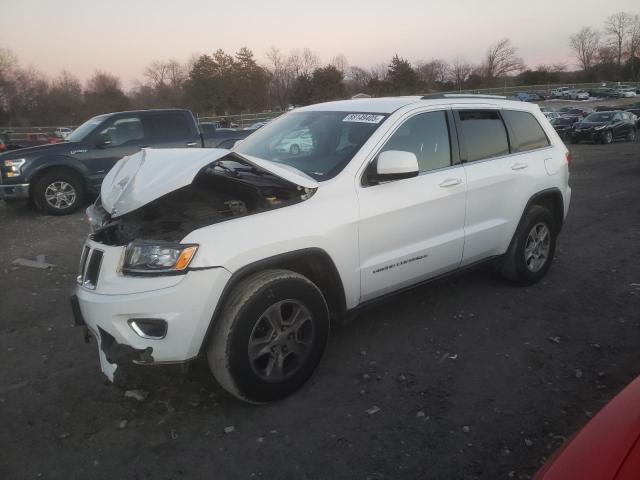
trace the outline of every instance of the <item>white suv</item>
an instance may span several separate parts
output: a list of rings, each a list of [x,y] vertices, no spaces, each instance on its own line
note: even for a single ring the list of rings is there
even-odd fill
[[[510,281],[529,285],[541,279],[549,269],[570,200],[569,152],[537,106],[488,96],[441,95],[337,101],[296,109],[262,127],[230,151],[218,149],[146,149],[119,162],[105,178],[98,203],[87,210],[94,229],[82,251],[76,296],[71,298],[77,323],[85,324],[98,341],[102,369],[111,380],[118,365],[185,362],[205,353],[216,380],[233,395],[251,402],[269,402],[292,393],[305,382],[317,366],[327,342],[330,323],[385,295],[486,262],[494,262]],[[281,150],[277,146],[294,132],[305,131],[307,148]]]

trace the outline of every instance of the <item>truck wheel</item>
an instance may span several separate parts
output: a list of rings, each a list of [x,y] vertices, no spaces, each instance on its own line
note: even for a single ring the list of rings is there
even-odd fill
[[[303,385],[312,374],[319,362],[327,342],[329,331],[329,318],[327,304],[319,288],[306,277],[287,270],[267,270],[255,274],[241,281],[230,294],[214,324],[212,336],[207,347],[208,362],[213,375],[223,388],[238,398],[251,403],[265,403],[286,397]]]
[[[46,212],[53,215],[66,215],[74,212],[84,203],[84,189],[81,181],[78,176],[66,171],[54,171],[56,170],[44,174],[36,183],[33,198],[35,203],[39,210]]]
[[[501,272],[508,280],[520,285],[531,285],[542,279],[550,267],[555,252],[557,231],[554,217],[548,209],[534,204],[527,212],[513,238],[502,267]]]

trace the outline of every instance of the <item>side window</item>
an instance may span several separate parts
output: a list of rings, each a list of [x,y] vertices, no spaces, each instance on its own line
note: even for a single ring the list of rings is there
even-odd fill
[[[144,139],[144,131],[142,123],[139,117],[123,117],[109,123],[110,124],[98,133],[104,135],[110,142],[111,147],[119,146],[131,141]]]
[[[534,116],[528,112],[506,110],[501,113],[505,121],[510,128],[512,152],[521,152],[546,147],[550,145],[549,141],[542,128]]]
[[[425,172],[451,166],[451,157],[448,126],[444,110],[419,114],[409,119],[394,132],[381,151],[397,150],[410,152],[415,154],[417,158],[420,172]]]
[[[621,121],[622,119],[622,114],[620,113],[616,113],[613,118],[613,121]]]
[[[466,160],[470,162],[505,155],[509,153],[509,148],[506,130],[503,122],[497,111],[489,110],[458,110],[460,122],[462,138],[466,153]]]
[[[185,139],[189,137],[190,132],[189,125],[185,116],[177,113],[175,114],[171,114],[151,115],[151,122],[154,138],[164,140]]]

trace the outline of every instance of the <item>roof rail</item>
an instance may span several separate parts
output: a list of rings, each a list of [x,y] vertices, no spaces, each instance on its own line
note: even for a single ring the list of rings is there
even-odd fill
[[[453,98],[451,99],[460,98],[476,98],[497,99],[505,99],[508,97],[499,95],[477,94],[473,94],[459,93],[461,94],[453,93],[439,93],[435,94],[428,94],[421,97],[421,99],[440,99]]]

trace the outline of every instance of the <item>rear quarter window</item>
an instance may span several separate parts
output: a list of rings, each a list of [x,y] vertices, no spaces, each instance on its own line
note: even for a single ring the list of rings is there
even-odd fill
[[[547,147],[550,143],[543,129],[535,117],[529,112],[505,110],[501,112],[510,132],[511,149],[513,153],[522,152]]]

